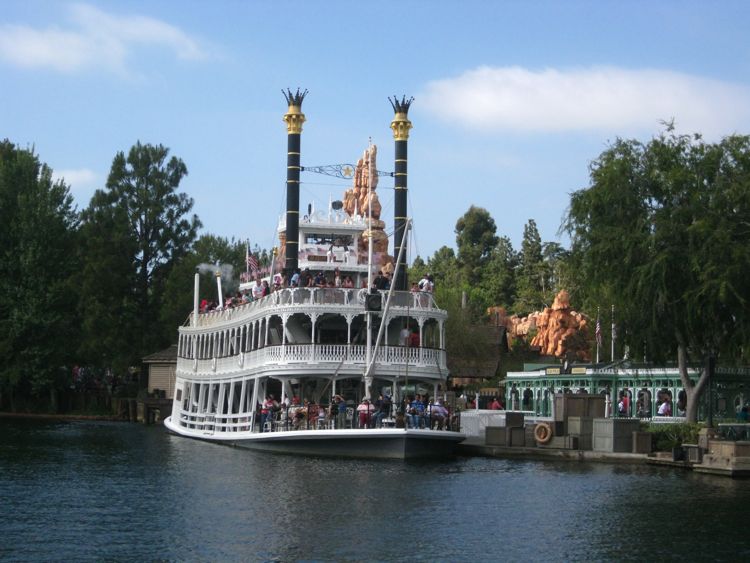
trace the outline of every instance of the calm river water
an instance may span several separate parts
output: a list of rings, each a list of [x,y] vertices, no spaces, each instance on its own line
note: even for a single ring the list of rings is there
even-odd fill
[[[112,560],[285,561],[296,560],[521,561],[538,560],[749,560],[750,552],[747,523],[750,510],[750,482],[698,475],[676,470],[633,466],[463,458],[443,463],[366,462],[302,458],[258,453],[170,436],[162,428],[118,423],[25,421],[0,419],[0,560]]]

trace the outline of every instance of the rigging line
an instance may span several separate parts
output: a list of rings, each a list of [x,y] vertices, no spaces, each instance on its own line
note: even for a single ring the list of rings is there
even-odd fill
[[[414,227],[414,222],[412,217],[412,222],[411,237],[413,237],[414,245],[416,249],[418,256],[419,254],[419,245],[417,240],[416,231]],[[413,209],[412,205],[411,194],[407,190],[408,205],[409,209]]]
[[[324,186],[328,185],[333,186],[353,186],[349,180],[342,180],[337,183],[318,182],[304,181],[300,180],[300,184],[316,185],[320,185]],[[376,191],[382,188],[393,191],[395,189],[395,185],[388,185],[378,184],[375,190]]]
[[[348,183],[336,183],[316,182],[300,181],[300,185],[310,185],[325,186],[340,187],[344,187],[348,185]]]

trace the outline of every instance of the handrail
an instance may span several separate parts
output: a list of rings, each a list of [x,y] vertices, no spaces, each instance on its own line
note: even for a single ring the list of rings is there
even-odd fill
[[[287,345],[269,346],[244,353],[242,365],[238,361],[239,354],[217,358],[197,359],[178,357],[178,370],[193,373],[230,374],[271,366],[292,366],[302,364],[316,365],[321,364],[337,364],[337,371],[344,369],[362,369],[365,363],[365,346],[357,344],[285,344]],[[382,369],[393,368],[399,369],[408,365],[410,369],[434,371],[436,365],[442,366],[437,373],[443,378],[446,367],[446,354],[444,349],[423,347],[415,348],[404,346],[382,346],[375,355],[375,361]]]
[[[276,291],[258,300],[225,309],[221,309],[199,314],[196,327],[186,326],[185,328],[201,328],[232,320],[249,314],[253,312],[286,306],[339,306],[343,308],[355,308],[364,310],[364,305],[359,296],[362,290],[351,288],[285,288]],[[431,293],[424,292],[394,291],[392,295],[392,308],[407,308],[415,310],[440,311]],[[191,314],[188,319],[193,319]],[[385,294],[385,290],[380,293]]]

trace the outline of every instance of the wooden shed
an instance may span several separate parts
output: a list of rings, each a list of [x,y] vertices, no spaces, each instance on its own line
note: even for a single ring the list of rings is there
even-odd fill
[[[152,354],[143,358],[142,361],[146,367],[148,375],[148,381],[147,390],[151,395],[155,390],[163,391],[165,399],[172,399],[174,395],[176,376],[177,352],[177,345],[175,344],[161,351]]]

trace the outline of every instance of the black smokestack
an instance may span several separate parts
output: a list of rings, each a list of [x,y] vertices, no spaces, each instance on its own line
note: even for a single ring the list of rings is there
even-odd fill
[[[301,105],[308,91],[301,92],[299,88],[295,93],[288,89],[283,92],[288,104],[288,111],[283,118],[287,125],[288,137],[287,166],[286,249],[286,257],[285,270],[289,276],[298,268],[299,214],[299,184],[301,167],[300,162],[300,154],[302,126],[306,119],[301,110]]]
[[[409,130],[413,127],[408,117],[408,112],[413,99],[404,97],[400,100],[395,96],[389,100],[396,115],[390,125],[394,133],[395,149],[394,186],[395,190],[394,205],[394,256],[398,258],[402,244],[406,247],[406,240],[404,240],[404,234],[407,218],[407,174],[408,144]],[[403,255],[398,265],[398,274],[394,281],[395,289],[399,291],[406,291],[408,282],[406,268],[407,248],[404,249]]]

